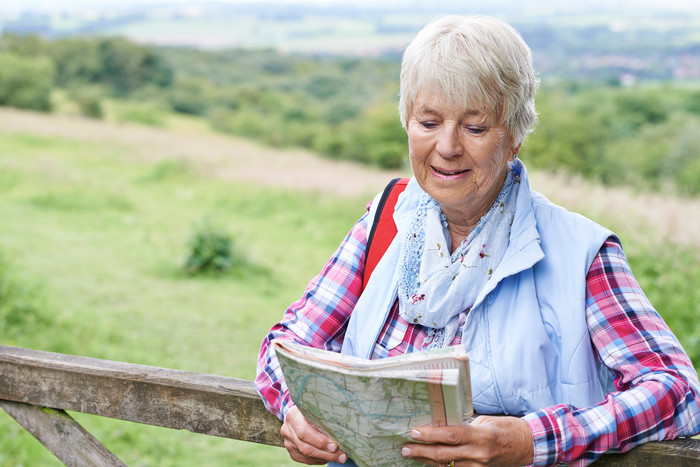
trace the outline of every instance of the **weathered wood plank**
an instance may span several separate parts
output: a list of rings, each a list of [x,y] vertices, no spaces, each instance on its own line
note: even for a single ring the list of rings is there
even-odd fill
[[[0,399],[65,410],[87,413],[136,422],[277,446],[282,446],[279,420],[265,410],[251,382],[235,378],[203,374],[118,362],[4,346],[0,346]]]
[[[265,410],[251,382],[241,379],[195,373],[11,347],[0,346],[0,398],[35,405],[75,411],[206,434],[282,447],[282,439],[279,433],[280,422]],[[595,464],[602,466],[700,466],[700,439],[683,439],[643,445],[625,454],[606,454]]]
[[[125,466],[125,464],[64,411],[44,408],[16,402],[0,400],[0,406],[31,434],[36,438],[60,460],[69,467],[99,466]]]

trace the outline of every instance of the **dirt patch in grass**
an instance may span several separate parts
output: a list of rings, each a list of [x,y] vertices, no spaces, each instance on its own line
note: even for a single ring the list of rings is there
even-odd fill
[[[201,172],[217,178],[246,181],[344,196],[365,195],[371,196],[381,189],[392,178],[398,176],[398,172],[381,171],[348,161],[334,161],[319,157],[307,151],[270,148],[247,140],[195,129],[174,131],[130,124],[120,124],[69,116],[57,116],[4,108],[0,108],[0,131],[8,133],[26,133],[107,144],[117,144],[131,149],[130,153],[145,160],[154,161],[176,158],[182,158],[190,162]]]

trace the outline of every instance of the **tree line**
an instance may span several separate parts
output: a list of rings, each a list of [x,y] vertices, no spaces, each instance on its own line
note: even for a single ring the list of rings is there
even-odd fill
[[[149,107],[145,111],[175,112],[202,117],[219,131],[256,139],[271,146],[308,148],[327,157],[357,161],[385,168],[399,168],[407,163],[407,141],[397,115],[399,56],[367,58],[287,55],[271,50],[231,50],[207,51],[183,48],[150,47],[111,37],[66,38],[49,41],[37,37],[6,34],[0,37],[0,104],[51,112],[56,90],[63,92],[87,116],[102,118],[104,101],[115,99]],[[540,116],[536,132],[529,136],[521,154],[529,166],[569,171],[610,184],[632,184],[657,189],[670,186],[683,193],[700,195],[700,134],[700,87],[695,83],[642,83],[627,87],[614,80],[580,82],[575,80],[557,81],[545,76],[536,100]]]

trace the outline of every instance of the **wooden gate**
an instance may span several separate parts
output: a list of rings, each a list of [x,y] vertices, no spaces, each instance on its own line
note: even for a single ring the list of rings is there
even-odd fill
[[[70,466],[107,465],[124,466],[123,462],[76,422],[66,411],[73,411],[204,434],[282,447],[279,420],[266,411],[250,380],[196,373],[5,346],[0,346],[0,406],[65,464]],[[700,439],[682,439],[672,441],[647,443],[625,454],[605,454],[595,465],[634,466],[700,466]]]

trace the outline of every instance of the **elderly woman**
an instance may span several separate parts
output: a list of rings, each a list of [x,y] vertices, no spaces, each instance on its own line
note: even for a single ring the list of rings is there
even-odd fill
[[[531,190],[525,166],[517,157],[522,143],[536,120],[534,101],[537,82],[529,49],[515,29],[493,18],[445,16],[428,24],[406,49],[402,60],[399,113],[408,137],[412,177],[392,209],[397,233],[367,280],[365,267],[368,233],[376,215],[380,195],[353,228],[320,274],[310,283],[302,299],[291,305],[262,343],[256,386],[269,410],[284,420],[282,434],[292,459],[306,464],[348,461],[335,442],[309,424],[291,400],[270,343],[277,338],[372,359],[451,345],[463,345],[470,358],[474,409],[480,416],[465,426],[421,426],[410,432],[416,442],[403,445],[402,456],[433,465],[590,463],[607,450],[626,451],[643,442],[691,435],[700,431],[699,382],[694,368],[675,337],[644,295],[631,272],[616,235],[578,214],[570,213]]]

